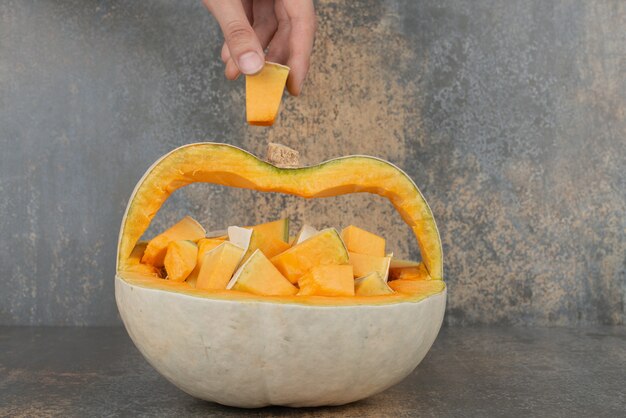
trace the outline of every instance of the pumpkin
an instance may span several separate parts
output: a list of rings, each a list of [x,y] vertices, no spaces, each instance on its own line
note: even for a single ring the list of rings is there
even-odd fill
[[[386,161],[366,156],[349,156],[302,168],[281,168],[263,161],[237,147],[216,143],[199,143],[184,146],[170,152],[149,168],[132,193],[122,222],[118,246],[115,288],[117,305],[128,333],[140,351],[152,365],[172,383],[195,397],[236,407],[339,405],[365,398],[398,383],[418,365],[434,341],[443,320],[446,298],[440,237],[430,209],[417,187],[405,173]],[[380,274],[361,280],[360,295],[335,296],[349,293],[342,287],[329,287],[328,274],[342,275],[342,284],[352,274],[346,266],[336,272],[322,264],[301,283],[307,295],[297,295],[298,288],[289,275],[310,262],[291,257],[276,258],[322,236],[324,245],[315,247],[330,260],[348,260],[349,254],[335,229],[321,230],[270,260],[257,248],[234,275],[226,290],[212,290],[213,283],[222,282],[229,272],[206,270],[210,264],[205,261],[197,275],[197,283],[206,283],[208,289],[132,271],[137,265],[136,245],[165,201],[175,190],[195,182],[200,182],[315,198],[362,192],[372,193],[388,198],[416,236],[422,256],[422,264],[431,280],[396,280],[386,288]],[[224,260],[224,270],[232,270],[236,258],[249,248],[240,248]],[[203,241],[195,236],[171,234],[162,241]],[[222,260],[219,244],[203,256]],[[376,248],[376,258],[383,258],[389,267],[389,256],[381,257],[379,244],[366,248]],[[159,258],[162,254],[161,244],[154,252]],[[288,240],[287,232],[281,231],[281,240]]]

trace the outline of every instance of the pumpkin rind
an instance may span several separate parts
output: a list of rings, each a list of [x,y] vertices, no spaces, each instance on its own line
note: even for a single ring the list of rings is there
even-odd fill
[[[318,297],[335,304],[332,308],[283,302],[285,297],[256,297],[241,292],[242,300],[202,298],[176,291],[165,291],[136,284],[132,281],[119,277],[115,280],[117,305],[127,330],[136,346],[154,368],[180,389],[197,398],[232,406],[250,408],[278,405],[297,407],[346,404],[378,393],[401,381],[420,363],[436,338],[444,315],[446,294],[445,290],[417,302],[376,305],[336,306],[335,297]],[[165,289],[183,289],[187,285],[154,278]],[[390,298],[396,295],[357,297],[347,297],[339,299],[371,299]]]

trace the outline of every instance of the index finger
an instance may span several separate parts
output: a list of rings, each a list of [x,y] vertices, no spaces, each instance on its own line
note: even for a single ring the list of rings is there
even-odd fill
[[[310,58],[312,53],[317,22],[312,0],[288,0],[282,2],[290,23],[289,47],[290,53],[287,64],[291,69],[287,84],[288,89],[291,94],[295,96],[299,95],[310,65]]]

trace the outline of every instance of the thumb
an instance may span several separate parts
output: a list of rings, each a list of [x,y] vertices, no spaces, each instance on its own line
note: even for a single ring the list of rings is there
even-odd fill
[[[205,0],[205,3],[218,22],[224,34],[225,40],[231,57],[241,73],[249,75],[257,73],[264,67],[264,56],[262,47],[253,29],[250,24],[243,7],[241,1],[219,1]]]

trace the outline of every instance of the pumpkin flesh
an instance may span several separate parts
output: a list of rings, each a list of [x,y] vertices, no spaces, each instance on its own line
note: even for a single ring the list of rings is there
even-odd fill
[[[246,75],[246,115],[248,123],[252,125],[265,126],[269,126],[273,124],[279,109],[284,89],[289,72],[289,67],[269,62],[266,62],[262,70],[258,73],[254,75]]]
[[[198,250],[196,244],[192,242],[183,240],[181,241],[172,241],[168,246],[166,255],[164,261],[164,266],[168,274],[168,279],[173,281],[180,282],[185,281],[196,265]]]
[[[205,254],[201,268],[199,272],[195,287],[199,289],[209,290],[214,289],[218,290],[225,289],[243,257],[244,253],[243,249],[229,242],[223,242],[222,244]]]
[[[357,279],[356,278],[354,285],[355,290],[355,294],[359,296],[370,296],[385,295],[394,293],[382,276],[378,272],[373,272],[365,276]]]
[[[322,265],[314,268],[299,279],[298,284],[300,289],[298,296],[314,295],[321,296],[353,296],[355,292],[352,266],[348,265]]]
[[[186,216],[177,223],[151,240],[146,247],[142,260],[143,263],[150,264],[159,267],[164,267],[164,261],[168,246],[173,241],[184,240],[193,241],[197,241],[205,237],[206,232],[202,226],[195,220],[188,216]]]
[[[329,228],[277,255],[271,259],[272,262],[283,275],[292,283],[297,283],[299,278],[318,265],[347,264],[348,260],[348,255],[344,245],[335,229]]]
[[[352,225],[350,225],[342,230],[342,238],[349,252],[380,257],[385,257],[385,239],[379,236],[365,230]]]
[[[227,287],[232,289],[259,295],[274,296],[289,295],[293,295],[297,293],[298,289],[289,282],[276,268],[260,250],[256,250],[244,264],[240,268],[236,273]]]
[[[391,257],[385,256],[380,257],[350,252],[350,263],[353,267],[355,277],[362,277],[374,272],[378,273],[385,281],[387,281],[389,266]]]

